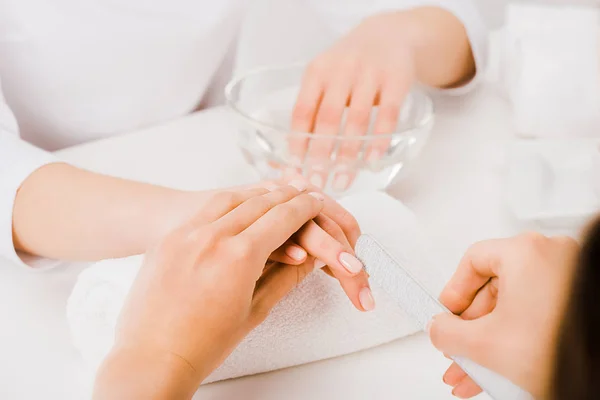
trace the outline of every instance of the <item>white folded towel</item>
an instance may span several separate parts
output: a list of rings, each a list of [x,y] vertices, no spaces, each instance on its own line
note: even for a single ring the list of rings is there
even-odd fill
[[[338,356],[373,347],[415,333],[418,329],[407,315],[375,286],[373,290],[377,305],[375,311],[368,313],[359,312],[353,307],[341,289],[338,282],[320,271],[316,271],[275,308],[265,322],[251,333],[220,367],[204,383],[275,370]],[[93,373],[112,344],[115,324],[122,305],[142,260],[141,255],[128,258],[102,261],[81,273],[68,302],[67,313],[74,343]],[[369,233],[393,253],[401,255],[402,259],[413,260],[410,264],[411,273],[434,293],[439,293],[443,284],[441,273],[432,266],[431,255],[413,214],[398,201],[381,192],[356,194],[343,200],[342,204],[358,219],[363,233]]]

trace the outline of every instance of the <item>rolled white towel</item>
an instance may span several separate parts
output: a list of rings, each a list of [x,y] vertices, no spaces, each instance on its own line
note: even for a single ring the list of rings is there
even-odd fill
[[[376,311],[368,313],[358,312],[350,303],[336,281],[320,271],[315,271],[276,307],[264,323],[253,331],[229,357],[204,383],[211,382],[285,368],[334,357],[373,347],[415,333],[418,329],[408,316],[376,287],[372,289],[377,303]],[[74,343],[93,374],[112,344],[116,320],[128,291],[142,262],[142,255],[127,258],[102,261],[82,272],[68,301],[67,314]],[[369,233],[401,259],[407,260],[412,273],[433,293],[439,293],[443,283],[439,269],[435,269],[430,259],[430,252],[413,214],[398,201],[381,192],[357,194],[342,200],[342,204],[358,219],[363,233]]]

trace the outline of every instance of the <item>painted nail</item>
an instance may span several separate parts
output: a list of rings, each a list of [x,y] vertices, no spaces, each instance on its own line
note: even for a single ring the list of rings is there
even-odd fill
[[[345,267],[347,271],[354,275],[362,271],[364,266],[358,259],[349,253],[344,252],[340,254],[339,259],[340,263]]]
[[[326,266],[326,263],[319,259],[315,259],[314,264],[314,269],[321,269]]]
[[[310,183],[315,186],[319,188],[323,188],[324,184],[324,181],[322,176],[318,173],[312,173],[310,177]]]
[[[371,292],[370,288],[366,287],[359,292],[359,300],[361,305],[365,311],[372,311],[375,307],[375,302]]]
[[[298,246],[292,245],[286,247],[285,252],[288,256],[297,261],[301,261],[305,259],[307,255],[306,251],[302,248]]]
[[[308,194],[320,201],[324,201],[325,200],[325,196],[322,194],[318,192],[312,192]]]
[[[332,186],[334,190],[340,192],[345,190],[348,188],[350,181],[350,176],[346,173],[339,173],[334,179],[333,184]]]
[[[289,185],[295,188],[299,191],[302,192],[306,190],[307,189],[307,185],[304,181],[299,179],[295,179],[290,182]]]

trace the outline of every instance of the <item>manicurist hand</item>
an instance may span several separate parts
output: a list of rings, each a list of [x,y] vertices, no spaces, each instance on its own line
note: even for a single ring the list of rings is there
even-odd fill
[[[368,161],[379,161],[388,149],[389,139],[384,136],[380,139],[371,141],[363,148],[363,140],[346,140],[340,143],[333,166],[329,164],[337,143],[332,137],[338,134],[351,138],[365,135],[369,127],[370,116],[375,105],[378,109],[373,129],[373,135],[393,133],[397,125],[400,109],[412,85],[418,81],[430,86],[443,88],[460,85],[475,75],[474,59],[464,25],[451,13],[438,7],[420,7],[408,10],[389,12],[369,17],[331,47],[314,59],[307,67],[293,113],[292,130],[296,132],[308,132],[318,134],[312,139],[298,137],[291,140],[289,145],[292,162],[295,166],[306,165],[310,168],[308,179],[316,186],[323,188],[331,178],[331,187],[337,191],[344,191],[351,185],[356,172],[354,164],[360,156]],[[347,106],[347,121],[342,127],[342,119]]]
[[[356,308],[362,311],[371,311],[375,305],[369,287],[368,278],[362,264],[354,255],[354,247],[361,233],[358,223],[352,215],[337,202],[324,194],[324,207],[317,217],[303,227],[301,231],[270,255],[270,260],[293,265],[299,265],[305,262],[309,254],[317,258],[316,269],[322,268],[328,274],[338,280],[350,300]],[[309,183],[299,175],[291,175],[279,181],[265,181],[239,188],[203,192],[203,199],[200,204],[196,201],[194,207],[209,207],[215,196],[229,197],[232,192],[240,189],[259,188],[273,189],[279,185],[290,185],[302,191],[306,190],[320,192],[319,188]]]
[[[269,261],[270,257],[294,235],[299,242],[309,241],[314,231],[304,228],[325,208],[322,194],[302,191],[288,185],[270,191],[259,188],[245,190],[225,195],[217,194],[211,203],[190,220],[173,231],[159,244],[148,252],[120,316],[113,348],[98,372],[94,393],[96,399],[165,398],[190,398],[202,380],[208,376],[249,332],[266,318],[273,306],[296,286],[314,267],[314,258],[310,253],[304,263],[296,266]],[[323,259],[338,257],[325,250],[318,256]]]
[[[488,240],[473,245],[466,253],[454,275],[441,293],[440,301],[456,315],[442,314],[434,318],[429,328],[432,344],[447,355],[465,357],[506,377],[540,399],[546,398],[549,383],[553,368],[558,331],[569,294],[570,283],[579,247],[573,239],[565,237],[546,237],[539,234],[531,233],[507,239]],[[460,398],[469,398],[482,391],[455,363],[444,374],[444,381],[453,387],[453,394]]]

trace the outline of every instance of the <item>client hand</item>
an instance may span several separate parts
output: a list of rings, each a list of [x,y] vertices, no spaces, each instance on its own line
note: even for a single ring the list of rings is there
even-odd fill
[[[579,247],[575,240],[565,237],[548,238],[539,234],[531,233],[508,239],[489,240],[475,244],[466,253],[453,277],[442,292],[440,298],[441,302],[459,317],[449,314],[441,314],[434,318],[429,329],[432,342],[436,348],[448,355],[466,357],[481,365],[499,373],[528,391],[537,398],[545,398],[553,366],[558,330],[569,293],[571,277]],[[453,394],[460,398],[469,398],[482,391],[456,364],[452,364],[444,376],[444,382],[454,387]]]
[[[338,280],[348,297],[357,309],[364,311],[368,311],[374,308],[374,302],[368,287],[368,277],[361,264],[354,256],[353,250],[357,240],[361,233],[356,219],[336,201],[324,195],[324,206],[320,214],[304,226],[300,233],[295,235],[282,246],[270,255],[270,260],[292,265],[299,265],[305,262],[309,254],[317,258],[316,266],[317,270],[325,265],[324,271]],[[319,188],[306,182],[300,175],[291,175],[280,181],[268,181],[229,190],[217,190],[203,193],[203,199],[200,205],[196,199],[194,209],[210,207],[213,202],[224,203],[229,203],[236,190],[256,188],[272,188],[278,185],[290,185],[301,191],[306,190],[320,192]]]
[[[149,251],[120,316],[114,346],[98,373],[94,392],[97,399],[162,398],[190,398],[203,379],[222,362],[247,333],[264,320],[274,305],[298,284],[313,268],[313,257],[297,267],[269,262],[269,257],[295,234],[299,240],[309,240],[314,231],[302,229],[324,209],[323,198],[321,194],[301,192],[290,185],[270,191],[258,188],[235,192],[228,202],[212,202],[189,221],[169,234],[158,246]]]
[[[455,15],[440,7],[415,7],[405,10],[385,12],[368,17],[309,64],[305,72],[292,116],[292,131],[318,134],[314,139],[298,136],[290,140],[289,147],[293,165],[307,165],[310,181],[321,189],[327,184],[329,168],[333,168],[332,189],[340,192],[349,188],[356,176],[356,161],[363,158],[368,162],[379,161],[385,156],[390,144],[389,134],[397,129],[400,110],[411,87],[417,81],[436,88],[454,87],[468,81],[475,73],[475,64],[466,31],[462,23]],[[378,107],[372,130],[375,137],[366,142],[360,139],[368,132],[375,105]],[[337,142],[335,135],[342,135],[345,140]],[[344,114],[347,109],[347,117],[344,123]]]

